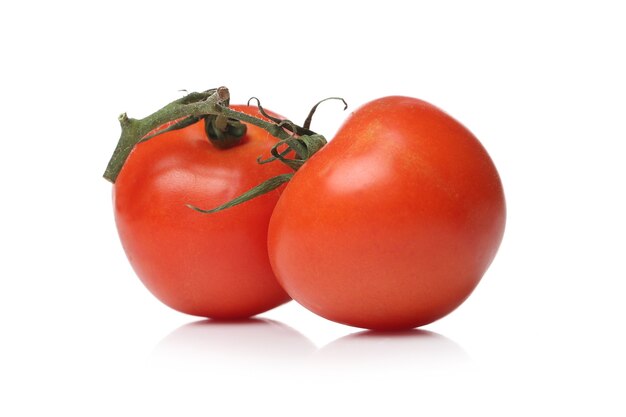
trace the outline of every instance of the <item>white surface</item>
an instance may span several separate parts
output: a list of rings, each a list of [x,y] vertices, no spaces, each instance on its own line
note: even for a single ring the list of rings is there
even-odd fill
[[[326,6],[316,1],[301,9],[293,2],[199,2],[153,3],[145,14],[130,2],[36,2],[10,2],[0,6],[2,147],[0,153],[1,204],[0,321],[0,416],[199,415],[524,415],[626,415],[624,395],[625,239],[626,111],[625,16],[617,1],[577,2],[418,2],[411,10],[397,1]],[[353,107],[389,93],[415,96],[437,104],[468,126],[482,141],[500,169],[508,201],[508,226],[499,255],[472,297],[453,314],[413,334],[396,337],[373,336],[323,320],[292,302],[243,325],[215,325],[169,310],[153,298],[134,275],[123,254],[112,220],[110,185],[100,177],[118,136],[117,114],[124,111],[138,118],[180,95],[179,89],[198,90],[227,84],[237,102],[258,95],[267,107],[301,121],[314,101],[332,95],[344,96]],[[336,104],[326,103],[314,121],[314,128],[330,137],[345,116]]]

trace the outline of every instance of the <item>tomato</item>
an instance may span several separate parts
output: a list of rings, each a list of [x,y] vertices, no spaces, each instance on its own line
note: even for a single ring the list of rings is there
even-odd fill
[[[183,129],[167,132],[137,145],[128,158],[113,187],[115,219],[123,247],[136,273],[148,289],[165,304],[186,314],[221,319],[234,319],[252,316],[282,304],[290,299],[276,281],[270,266],[266,246],[268,222],[280,193],[276,190],[244,205],[211,215],[203,215],[189,208],[187,204],[203,208],[211,208],[230,200],[260,182],[290,170],[278,164],[257,164],[257,156],[266,155],[276,140],[262,129],[250,125],[241,144],[226,150],[216,149],[204,134],[204,120]],[[258,115],[256,107],[230,106],[237,111]]]
[[[362,328],[386,330],[418,327],[443,317],[462,303],[476,286],[495,256],[503,235],[505,223],[505,201],[500,179],[492,160],[474,135],[457,121],[433,105],[417,99],[397,96],[375,100],[356,110],[343,125],[333,139],[298,170],[282,194],[270,221],[268,243],[270,260],[279,281],[291,297],[315,313],[333,321]]]

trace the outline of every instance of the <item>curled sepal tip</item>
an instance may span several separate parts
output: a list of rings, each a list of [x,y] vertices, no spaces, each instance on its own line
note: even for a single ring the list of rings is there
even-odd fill
[[[199,208],[190,204],[187,204],[188,207],[200,213],[209,214],[218,212],[243,203],[272,191],[288,181],[293,177],[294,173],[290,173],[284,174],[269,179],[259,185],[258,185],[236,198],[220,206],[207,210]]]
[[[319,105],[323,103],[324,102],[331,100],[338,100],[344,103],[344,111],[348,108],[348,104],[347,103],[343,98],[339,97],[329,97],[322,100],[321,100],[313,106],[304,122],[302,127],[307,130],[309,130],[311,125],[312,119]]]

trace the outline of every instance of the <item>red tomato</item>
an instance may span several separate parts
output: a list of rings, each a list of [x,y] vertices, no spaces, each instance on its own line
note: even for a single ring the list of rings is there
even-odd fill
[[[169,132],[137,145],[128,158],[114,185],[115,220],[124,249],[136,273],[151,292],[165,304],[186,314],[222,319],[232,319],[252,316],[287,302],[289,298],[276,281],[269,263],[266,244],[269,219],[279,196],[279,191],[274,191],[246,204],[211,215],[202,215],[189,208],[187,204],[205,208],[211,208],[228,201],[266,179],[290,171],[279,164],[258,165],[256,157],[266,155],[276,139],[257,127],[248,125],[248,130],[241,144],[226,150],[215,149],[204,134],[204,121],[183,129]],[[256,107],[230,106],[236,110],[258,115]]]
[[[418,99],[403,97],[386,97],[366,104],[351,115],[331,142],[304,164],[285,189],[271,217],[268,240],[270,260],[279,281],[291,297],[312,311],[330,320],[358,327],[381,330],[411,328],[427,324],[448,314],[463,302],[476,286],[493,259],[502,239],[505,223],[505,202],[500,178],[488,154],[472,133],[450,116],[432,105]]]

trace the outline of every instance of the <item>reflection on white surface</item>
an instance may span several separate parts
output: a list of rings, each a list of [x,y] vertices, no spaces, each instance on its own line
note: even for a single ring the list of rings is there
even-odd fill
[[[350,372],[389,372],[396,373],[434,371],[457,369],[472,362],[466,352],[455,342],[439,334],[429,331],[413,329],[408,331],[396,332],[383,332],[365,331],[349,335],[338,339],[321,348],[315,355],[316,364],[327,370]]]
[[[315,352],[315,346],[305,336],[293,329],[277,321],[265,319],[249,319],[235,322],[224,322],[208,320],[196,321],[182,326],[175,330],[158,343],[152,354],[152,359],[161,364],[179,366],[226,366],[230,363],[239,367],[249,366],[255,368],[266,366],[273,367],[299,361]]]
[[[363,331],[338,338],[319,349],[307,338],[297,331],[277,321],[264,319],[250,319],[236,322],[220,322],[205,320],[189,323],[176,329],[157,344],[151,356],[152,365],[213,372],[218,369],[241,370],[248,372],[288,370],[293,373],[297,370],[310,374],[322,373],[357,374],[363,372],[375,374],[436,372],[459,369],[472,362],[466,352],[456,343],[440,334],[423,330],[414,330],[399,332],[383,332]]]

